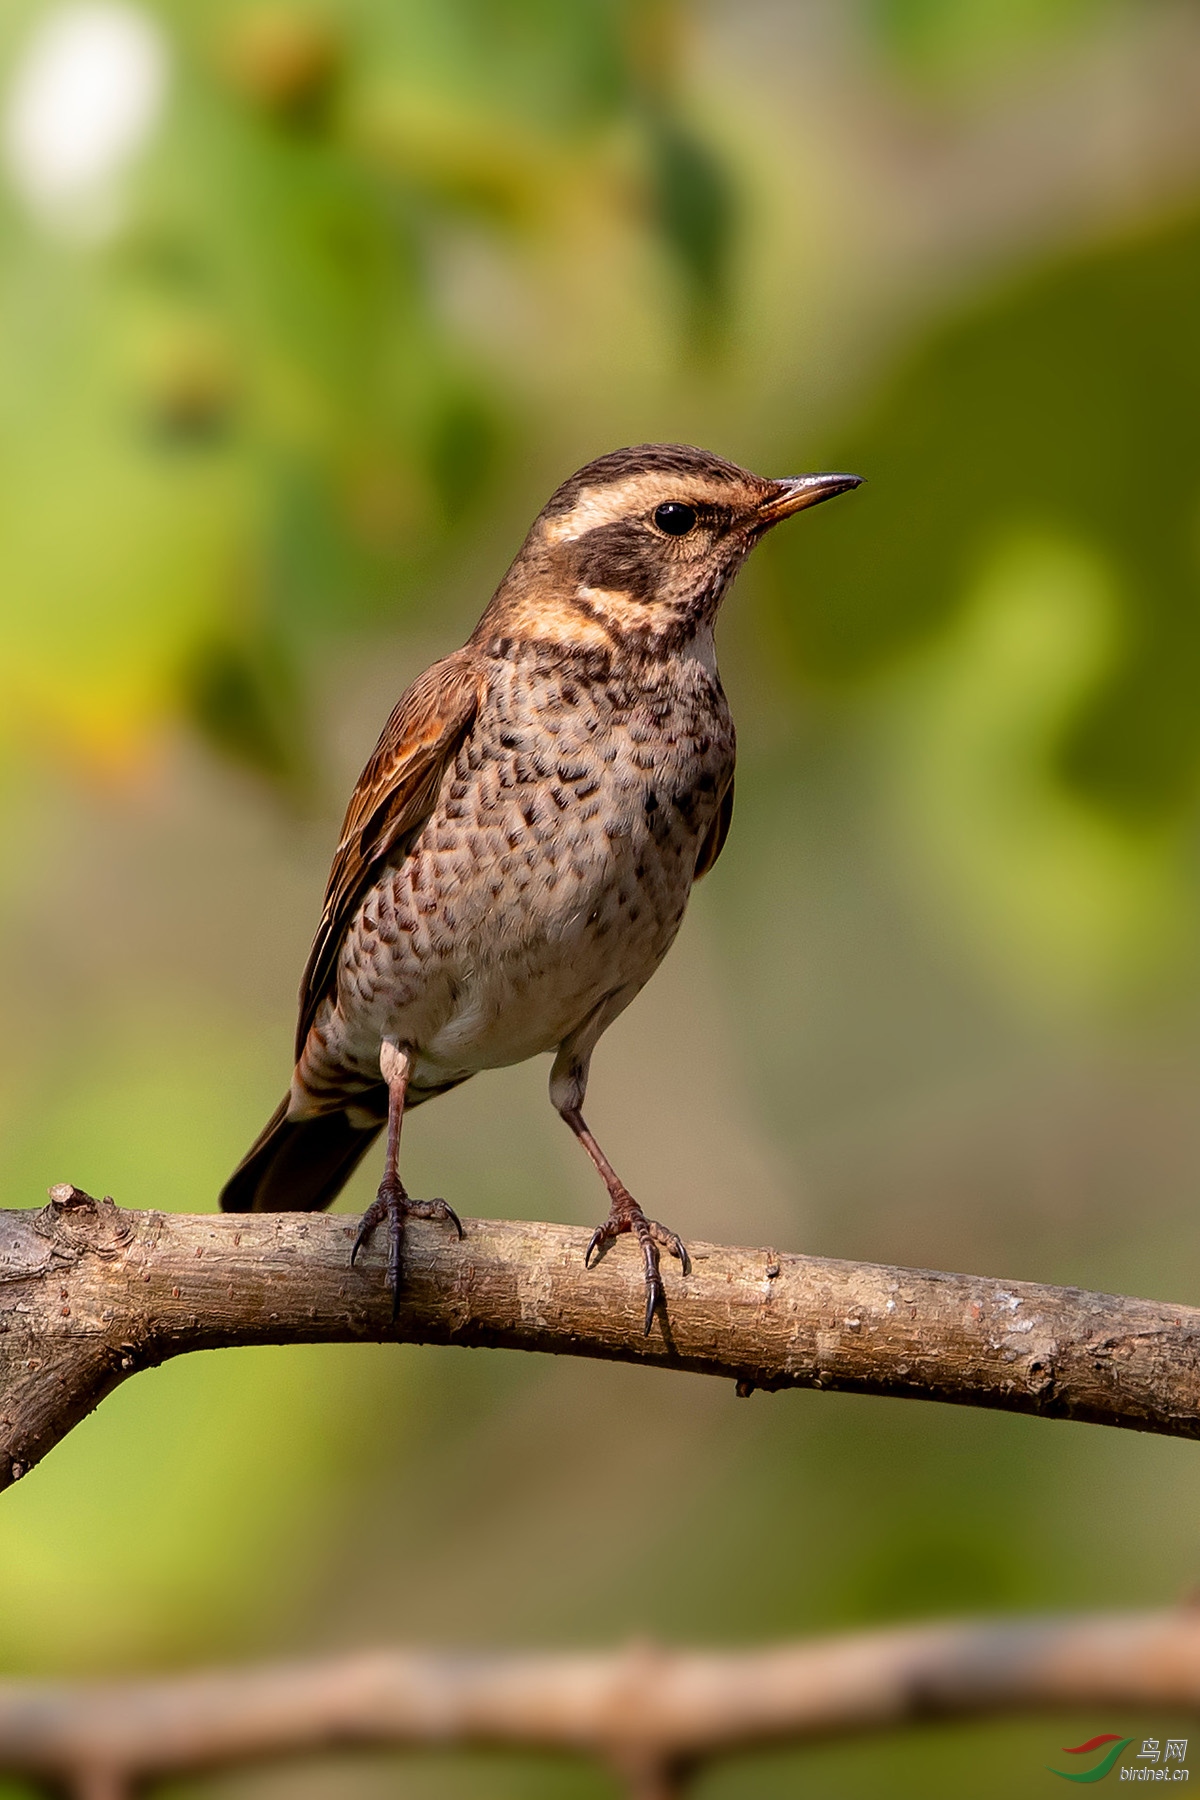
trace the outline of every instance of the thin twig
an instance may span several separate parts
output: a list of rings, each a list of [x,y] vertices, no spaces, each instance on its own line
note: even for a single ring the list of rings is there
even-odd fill
[[[1183,1607],[1174,1612],[951,1623],[883,1630],[732,1653],[675,1651],[644,1644],[616,1653],[527,1654],[378,1651],[338,1659],[205,1672],[148,1681],[82,1682],[0,1681],[0,1771],[67,1787],[73,1794],[119,1794],[138,1784],[185,1773],[337,1750],[431,1747],[573,1752],[595,1758],[622,1774],[635,1794],[675,1793],[675,1779],[717,1757],[771,1744],[798,1743],[940,1718],[1088,1707],[1104,1722],[1115,1710],[1200,1711],[1200,1613]],[[108,1771],[111,1788],[80,1789],[78,1770]]]
[[[545,1223],[465,1219],[463,1240],[433,1221],[409,1226],[399,1319],[393,1321],[380,1250],[349,1266],[355,1223],[345,1217],[288,1213],[228,1216],[131,1212],[63,1186],[42,1210],[0,1212],[0,1488],[23,1474],[108,1392],[134,1372],[187,1351],[244,1344],[384,1340],[497,1346],[654,1364],[728,1377],[741,1391],[806,1386],[956,1402],[1191,1437],[1200,1436],[1200,1309],[1049,1286],[692,1243],[689,1277],[666,1259],[667,1310],[643,1337],[644,1291],[637,1245],[622,1239],[589,1272],[583,1262],[587,1233]]]

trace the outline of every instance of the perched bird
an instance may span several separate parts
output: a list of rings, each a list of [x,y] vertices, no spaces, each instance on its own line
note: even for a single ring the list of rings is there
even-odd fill
[[[770,481],[692,446],[648,445],[616,451],[586,465],[552,494],[466,645],[425,671],[400,698],[351,798],[302,984],[291,1089],[221,1193],[225,1210],[312,1210],[331,1204],[381,1129],[387,1128],[384,1179],[361,1224],[351,1261],[381,1223],[389,1226],[388,1278],[397,1304],[405,1216],[459,1220],[444,1201],[410,1199],[398,1174],[402,1114],[479,1072],[554,1051],[549,1098],[590,1156],[610,1195],[610,1215],[594,1232],[584,1263],[622,1232],[636,1234],[644,1261],[647,1334],[662,1298],[659,1249],[688,1262],[680,1238],[644,1214],[605,1157],[581,1114],[596,1041],[652,976],[676,936],[693,883],[713,867],[730,829],[736,735],[717,669],[712,631],[725,590],[751,548],[780,520],[859,485],[858,476],[833,473]]]

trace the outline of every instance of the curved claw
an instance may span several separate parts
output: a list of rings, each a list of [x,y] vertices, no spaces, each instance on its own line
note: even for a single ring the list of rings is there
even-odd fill
[[[404,1211],[412,1217],[452,1223],[460,1240],[465,1236],[459,1216],[442,1197],[427,1201],[416,1200],[406,1197],[404,1203]]]
[[[658,1256],[653,1234],[648,1226],[643,1226],[638,1231],[643,1256],[646,1292],[646,1306],[644,1335],[649,1336],[657,1308],[664,1299]]]
[[[624,1232],[633,1231],[637,1236],[643,1257],[646,1293],[644,1336],[650,1334],[656,1312],[661,1308],[665,1311],[666,1300],[659,1262],[659,1247],[666,1249],[680,1261],[684,1275],[690,1274],[691,1266],[686,1247],[678,1236],[655,1221],[646,1219],[638,1207],[617,1210],[616,1206],[608,1219],[594,1231],[585,1252],[585,1268],[590,1268],[597,1253],[605,1244]]]
[[[585,1253],[585,1269],[590,1268],[593,1255],[599,1250],[607,1239],[608,1234],[605,1226],[602,1225],[595,1230]]]
[[[373,1206],[364,1213],[351,1253],[350,1261],[353,1268],[360,1251],[367,1247],[380,1221],[380,1216],[372,1217]]]
[[[669,1252],[681,1262],[683,1274],[687,1275],[691,1273],[690,1260],[686,1248],[681,1239],[671,1233],[667,1246]]]
[[[380,1224],[387,1218],[390,1224],[386,1280],[392,1299],[393,1323],[398,1318],[402,1246],[406,1217],[445,1219],[453,1224],[460,1240],[465,1236],[461,1220],[444,1200],[414,1201],[401,1190],[388,1189],[385,1185],[364,1214],[351,1253],[350,1261],[353,1268],[360,1251],[366,1247]]]

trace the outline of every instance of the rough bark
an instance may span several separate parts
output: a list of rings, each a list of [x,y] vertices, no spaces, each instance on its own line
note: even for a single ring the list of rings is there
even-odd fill
[[[394,1322],[379,1248],[349,1267],[354,1222],[336,1214],[192,1215],[126,1211],[62,1186],[43,1210],[0,1212],[0,1487],[21,1476],[122,1379],[185,1351],[255,1343],[382,1340],[509,1347],[654,1364],[733,1378],[741,1391],[803,1386],[947,1401],[1192,1437],[1200,1436],[1200,1309],[1049,1286],[693,1243],[690,1277],[664,1258],[668,1315],[643,1337],[644,1290],[637,1246],[623,1238],[589,1271],[582,1266],[587,1233],[547,1223],[465,1220],[463,1241],[442,1225],[414,1221],[408,1232],[399,1318]]]
[[[340,1749],[431,1747],[527,1749],[587,1754],[623,1774],[635,1794],[669,1794],[704,1761],[753,1747],[889,1728],[927,1719],[1056,1708],[1094,1708],[1102,1726],[1116,1710],[1195,1711],[1200,1705],[1200,1614],[1183,1609],[1167,1613],[941,1624],[885,1630],[734,1653],[677,1652],[643,1644],[615,1654],[540,1654],[379,1651],[330,1660],[207,1672],[147,1681],[84,1683],[0,1681],[0,1771],[23,1775],[79,1796],[121,1795],[150,1778]]]

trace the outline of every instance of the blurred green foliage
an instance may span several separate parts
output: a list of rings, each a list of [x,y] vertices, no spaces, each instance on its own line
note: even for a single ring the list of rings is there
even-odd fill
[[[1194,324],[1200,305],[1200,222],[1190,216],[1078,256],[988,300],[934,332],[836,451],[839,463],[866,471],[872,484],[869,503],[851,512],[830,508],[809,534],[777,534],[767,550],[800,665],[818,678],[860,679],[946,628],[995,549],[1030,531],[1064,539],[1098,559],[1111,585],[1117,613],[1112,650],[1076,706],[1055,748],[1056,771],[1072,788],[1125,820],[1152,821],[1195,805],[1200,777],[1200,546],[1196,531],[1200,481],[1200,353]]]
[[[1070,42],[1081,26],[1117,11],[1117,0],[968,0],[870,0],[869,10],[880,45],[910,75],[953,92],[987,78],[993,81],[1008,67],[1027,58],[1031,51]]]
[[[697,304],[711,313],[722,289],[732,210],[725,176],[675,100],[676,30],[665,6],[598,0],[562,7],[532,1],[272,6],[163,4],[151,9],[166,33],[173,67],[167,116],[120,204],[120,223],[93,242],[56,239],[9,200],[0,221],[0,691],[9,731],[120,766],[182,701],[214,745],[283,783],[302,780],[308,762],[298,697],[304,648],[321,630],[360,622],[398,599],[479,495],[501,444],[520,428],[513,401],[447,318],[436,283],[440,239],[450,226],[479,233],[505,255],[553,244],[573,211],[610,217],[610,229],[659,242]]]
[[[1193,324],[1200,302],[1200,224],[1190,211],[1061,259],[954,314],[927,333],[832,452],[831,462],[868,475],[861,503],[817,514],[809,531],[773,536],[763,556],[781,639],[802,682],[845,694],[887,687],[892,699],[881,786],[890,796],[897,842],[934,905],[1010,999],[1102,1006],[1171,984],[1196,945],[1191,845],[1200,790],[1200,439],[1200,356]]]

